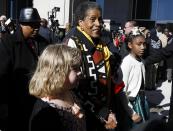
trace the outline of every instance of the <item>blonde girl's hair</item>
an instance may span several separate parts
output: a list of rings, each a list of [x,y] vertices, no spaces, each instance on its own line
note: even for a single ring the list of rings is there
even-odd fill
[[[79,49],[75,48],[68,47],[67,45],[61,44],[56,44],[54,45],[49,45],[43,52],[40,57],[38,61],[37,67],[33,76],[30,82],[29,87],[29,93],[39,98],[43,97],[50,96],[54,97],[55,96],[59,93],[63,92],[65,89],[64,84],[69,72],[73,66],[80,66],[81,60],[81,55]]]

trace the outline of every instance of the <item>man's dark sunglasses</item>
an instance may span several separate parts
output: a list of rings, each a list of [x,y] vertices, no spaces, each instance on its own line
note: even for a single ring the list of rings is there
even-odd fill
[[[21,24],[26,26],[30,26],[35,29],[39,28],[40,26],[40,22],[30,22],[28,23],[21,23]]]

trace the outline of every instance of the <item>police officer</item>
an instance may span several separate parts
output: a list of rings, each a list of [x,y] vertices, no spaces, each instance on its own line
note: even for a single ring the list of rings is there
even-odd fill
[[[0,125],[0,129],[3,130],[3,129],[7,130],[7,126],[8,116],[8,104],[9,106],[10,122],[8,126],[14,130],[21,131],[28,131],[28,126],[29,116],[31,112],[35,98],[31,97],[28,92],[28,85],[32,72],[35,68],[37,61],[38,57],[43,49],[48,45],[47,41],[42,37],[38,35],[38,31],[40,26],[40,17],[36,8],[24,8],[20,10],[19,22],[16,31],[13,35],[7,34],[3,37],[0,46],[0,58],[1,62],[0,67],[0,114],[3,114],[3,117],[0,116],[0,123],[4,123]]]

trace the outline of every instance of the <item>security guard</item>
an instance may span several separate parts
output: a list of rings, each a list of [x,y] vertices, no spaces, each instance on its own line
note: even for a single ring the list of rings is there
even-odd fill
[[[37,99],[29,95],[28,90],[28,84],[33,71],[37,63],[38,58],[41,52],[49,43],[42,37],[38,35],[38,31],[40,26],[40,17],[36,8],[24,8],[20,10],[19,22],[16,31],[13,35],[7,34],[4,36],[0,44],[0,58],[1,62],[0,67],[0,114],[3,114],[2,117],[0,115],[0,124],[1,122],[0,129],[3,130],[7,130],[8,113],[8,108],[9,106],[10,122],[8,126],[14,130],[21,131],[28,131],[28,125],[29,117],[33,106],[33,102]]]

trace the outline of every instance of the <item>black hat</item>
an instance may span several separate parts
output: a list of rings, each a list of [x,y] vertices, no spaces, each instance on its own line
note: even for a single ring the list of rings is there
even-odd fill
[[[39,14],[36,8],[28,8],[30,7],[21,9],[19,18],[19,22],[27,22],[25,23],[32,22],[40,22],[41,19]]]

